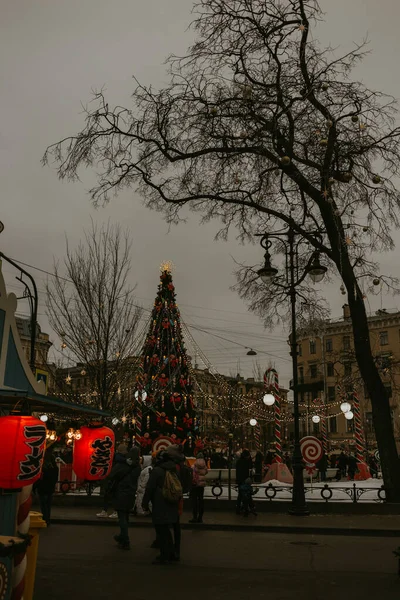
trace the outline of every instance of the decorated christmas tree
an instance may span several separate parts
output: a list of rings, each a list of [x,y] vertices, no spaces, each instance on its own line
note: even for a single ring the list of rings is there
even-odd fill
[[[169,443],[183,444],[186,455],[192,454],[200,442],[198,438],[199,426],[193,395],[193,386],[189,371],[189,360],[186,351],[181,328],[180,313],[176,303],[176,296],[169,262],[161,266],[160,282],[152,313],[150,325],[142,351],[141,368],[137,381],[135,400],[136,440],[142,447],[144,452],[160,449]]]

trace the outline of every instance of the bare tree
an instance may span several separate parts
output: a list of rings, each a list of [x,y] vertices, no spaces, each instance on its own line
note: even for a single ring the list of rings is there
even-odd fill
[[[179,209],[186,205],[203,215],[203,221],[218,218],[224,223],[219,235],[225,237],[233,226],[242,240],[253,240],[254,233],[267,233],[289,225],[303,241],[302,258],[307,261],[312,251],[319,251],[332,271],[342,279],[350,307],[357,363],[372,401],[374,426],[379,447],[388,501],[400,502],[400,469],[390,416],[389,401],[371,351],[364,295],[377,281],[392,287],[396,282],[377,275],[378,267],[370,258],[372,253],[394,248],[390,228],[398,226],[399,194],[393,183],[400,172],[399,128],[395,127],[396,101],[349,78],[353,67],[365,56],[365,44],[340,57],[331,48],[322,48],[310,32],[322,15],[316,0],[199,0],[195,7],[197,15],[193,23],[197,38],[185,57],[169,57],[170,85],[158,91],[138,84],[133,93],[133,108],[110,108],[102,92],[96,94],[86,113],[86,125],[78,135],[63,140],[46,150],[44,163],[52,157],[59,163],[59,177],[77,178],[79,167],[97,166],[99,173],[97,185],[90,191],[94,203],[107,202],[110,194],[129,186],[139,191],[150,208],[165,212],[168,222],[180,221]],[[257,280],[251,284],[251,308],[265,316],[265,286]]]
[[[80,243],[77,249],[71,250],[67,240],[66,257],[64,261],[65,275],[61,275],[58,265],[54,265],[54,278],[46,285],[47,297],[47,310],[50,324],[75,359],[84,365],[84,369],[89,381],[91,393],[89,401],[102,409],[118,412],[121,401],[122,391],[128,384],[134,382],[136,362],[134,357],[138,350],[137,329],[142,310],[134,304],[134,289],[128,284],[131,245],[127,231],[122,231],[120,226],[107,224],[98,229],[92,222],[91,230],[86,232],[84,242]]]

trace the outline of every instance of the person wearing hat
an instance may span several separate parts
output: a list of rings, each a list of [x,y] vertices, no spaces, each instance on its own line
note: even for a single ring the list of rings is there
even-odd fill
[[[193,471],[193,486],[190,494],[193,504],[193,518],[188,522],[193,523],[203,523],[204,505],[204,490],[206,483],[206,476],[208,471],[204,457],[203,452],[197,452],[196,460],[192,467]]]
[[[110,499],[112,505],[117,512],[120,529],[120,533],[114,536],[115,541],[117,542],[120,549],[126,550],[130,550],[130,543],[128,531],[129,523],[129,514],[135,503],[138,479],[141,471],[140,464],[140,451],[138,447],[133,447],[126,455],[124,463],[116,463],[113,468],[109,477],[109,487],[108,492]]]

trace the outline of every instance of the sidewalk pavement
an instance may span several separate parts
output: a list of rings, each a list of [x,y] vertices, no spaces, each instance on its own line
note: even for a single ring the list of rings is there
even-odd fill
[[[204,524],[188,524],[191,515],[189,511],[185,511],[181,518],[182,528],[187,529],[194,529],[224,531],[245,531],[283,533],[306,533],[311,534],[392,537],[400,537],[400,515],[370,515],[330,514],[302,516],[292,516],[287,514],[261,513],[256,517],[252,515],[248,517],[238,516],[233,512],[211,511],[204,514]],[[55,506],[52,510],[52,522],[58,524],[116,526],[116,519],[97,518],[95,514],[101,511],[97,507],[63,507]],[[136,517],[131,515],[131,527],[152,527],[151,517]]]

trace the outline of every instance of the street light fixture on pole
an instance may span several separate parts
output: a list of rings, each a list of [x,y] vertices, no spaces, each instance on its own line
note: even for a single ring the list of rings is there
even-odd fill
[[[321,282],[327,270],[325,266],[320,264],[318,252],[314,252],[304,269],[303,273],[299,275],[298,254],[298,248],[299,242],[295,245],[295,233],[291,225],[286,231],[261,235],[261,245],[265,249],[264,266],[258,271],[258,275],[266,285],[275,284],[286,290],[290,300],[291,310],[291,333],[290,342],[292,362],[293,380],[294,426],[294,445],[292,467],[293,465],[293,490],[292,503],[288,513],[295,515],[309,515],[305,499],[303,471],[303,463],[300,445],[300,417],[298,393],[298,374],[296,322],[296,287],[302,283],[307,275],[316,283]],[[285,280],[276,280],[279,270],[271,265],[271,256],[269,250],[271,246],[271,239],[277,239],[284,247],[286,261]]]

